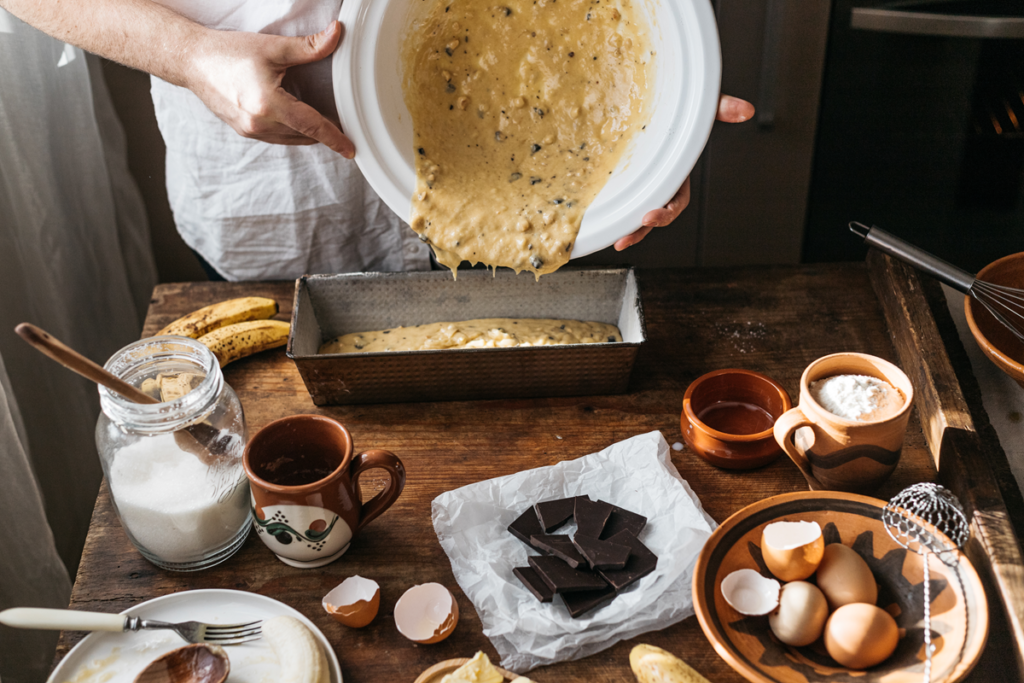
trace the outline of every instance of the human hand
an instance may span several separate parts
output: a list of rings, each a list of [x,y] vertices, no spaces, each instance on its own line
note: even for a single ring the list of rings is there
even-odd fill
[[[613,244],[616,251],[621,251],[641,241],[654,228],[668,225],[679,216],[689,203],[690,199],[690,180],[688,176],[675,195],[664,208],[652,210],[645,214],[642,220],[642,227],[633,233],[621,238]],[[716,119],[723,122],[736,123],[747,121],[754,116],[754,107],[751,103],[744,100],[726,95],[721,95],[719,103]]]
[[[290,37],[231,31],[207,31],[199,41],[193,59],[195,67],[184,84],[199,97],[209,109],[242,136],[275,144],[306,145],[321,143],[350,160],[355,154],[354,145],[330,120],[283,89],[282,82],[287,68],[324,59],[332,53],[341,38],[341,24],[334,20],[324,31],[308,36]]]

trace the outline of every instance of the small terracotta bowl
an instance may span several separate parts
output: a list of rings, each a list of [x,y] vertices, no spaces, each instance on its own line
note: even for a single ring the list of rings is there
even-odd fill
[[[705,374],[690,384],[684,395],[681,422],[683,439],[692,451],[713,465],[729,469],[749,469],[768,465],[782,454],[773,434],[774,422],[792,407],[791,399],[783,387],[769,377],[753,371],[741,369],[722,369]]]
[[[1005,326],[1000,323],[978,302],[967,296],[965,300],[965,314],[970,329],[979,346],[996,366],[1024,387],[1024,344],[1013,335]],[[997,284],[1024,289],[1024,252],[1004,257],[988,265],[977,274],[977,279]]]

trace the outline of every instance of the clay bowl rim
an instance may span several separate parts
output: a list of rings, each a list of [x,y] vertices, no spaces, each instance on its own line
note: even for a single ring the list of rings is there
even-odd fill
[[[968,293],[965,297],[964,312],[969,329],[982,351],[991,358],[1002,371],[1024,386],[1024,365],[1006,355],[985,336],[975,318],[973,311],[974,300]],[[1002,257],[987,265],[976,274],[975,279],[984,281],[986,275],[1006,264],[1019,261],[1024,263],[1024,252],[1019,252]]]
[[[734,434],[717,430],[711,427],[699,419],[693,410],[691,401],[694,390],[701,384],[711,379],[724,375],[743,375],[755,377],[766,382],[780,394],[783,402],[783,414],[793,407],[791,397],[782,385],[767,375],[756,371],[738,368],[725,368],[706,373],[691,382],[684,393],[683,402],[683,416],[695,429],[699,429],[711,437],[721,441],[737,443],[750,443],[760,441],[770,437],[774,440],[774,424],[781,416],[773,416],[773,426],[761,432],[750,434]],[[742,460],[744,456],[739,456],[734,460]]]
[[[721,633],[711,620],[712,615],[718,613],[714,604],[708,605],[704,588],[710,559],[725,535],[740,523],[760,512],[799,500],[820,500],[827,505],[829,500],[859,503],[880,509],[887,505],[885,501],[864,495],[834,491],[801,491],[772,496],[750,504],[729,516],[708,538],[697,559],[691,584],[692,602],[702,631],[715,650],[731,668],[748,680],[757,683],[777,683],[779,679],[770,677],[755,663],[747,663],[725,633]],[[969,591],[981,599],[969,611],[969,623],[959,661],[953,665],[951,675],[934,679],[935,683],[954,683],[961,680],[971,672],[983,653],[987,643],[989,628],[988,598],[975,567],[961,551],[958,564],[964,595]],[[943,563],[931,561],[931,569],[942,571]],[[889,539],[879,518],[879,536]],[[980,631],[971,634],[970,623],[976,624]],[[908,557],[923,557],[908,551]],[[778,518],[774,517],[763,521],[768,524]]]

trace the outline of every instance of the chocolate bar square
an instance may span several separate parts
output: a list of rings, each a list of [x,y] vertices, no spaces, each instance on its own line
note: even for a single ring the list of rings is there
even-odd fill
[[[531,567],[517,567],[512,570],[514,574],[535,597],[542,602],[551,602],[554,595],[553,591]]]
[[[510,533],[529,546],[531,535],[540,535],[544,533],[535,513],[533,507],[529,508],[512,523],[507,528]]]
[[[531,545],[544,553],[560,558],[573,568],[579,568],[582,564],[585,568],[588,563],[584,556],[579,552],[569,537],[565,535],[533,535],[531,539]]]
[[[546,584],[556,593],[593,590],[604,588],[608,585],[598,574],[571,568],[563,561],[553,556],[529,556],[528,562]]]
[[[577,525],[576,535],[598,539],[607,521],[613,510],[613,505],[600,501],[595,502],[586,497],[576,497],[574,514]]]
[[[533,506],[537,517],[543,529],[544,533],[550,533],[563,525],[573,516],[575,507],[575,498],[565,498],[561,499],[538,503]]]
[[[647,522],[647,518],[636,513],[621,508],[617,506],[613,506],[613,511],[602,532],[600,538],[606,540],[621,531],[628,531],[634,536],[638,536],[645,526]]]
[[[579,553],[587,562],[591,570],[604,569],[620,570],[624,568],[631,553],[631,547],[578,535],[571,541]]]
[[[561,597],[567,608],[572,618],[578,618],[591,610],[608,602],[616,596],[616,592],[612,587],[608,586],[603,589],[566,593],[562,593]]]
[[[621,591],[633,583],[654,571],[657,565],[657,557],[633,535],[626,531],[622,531],[608,539],[608,542],[629,546],[631,550],[630,556],[624,568],[620,570],[599,570],[598,573],[617,591]]]

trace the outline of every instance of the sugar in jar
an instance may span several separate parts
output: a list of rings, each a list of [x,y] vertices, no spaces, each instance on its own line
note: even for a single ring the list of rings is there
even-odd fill
[[[226,560],[242,546],[250,527],[249,490],[242,463],[246,429],[241,403],[224,378],[215,355],[202,343],[186,337],[162,336],[144,339],[124,347],[110,358],[104,368],[161,402],[152,404],[136,403],[104,387],[99,387],[102,411],[96,427],[96,444],[115,508],[127,536],[145,558],[163,569],[186,571],[202,569]]]

